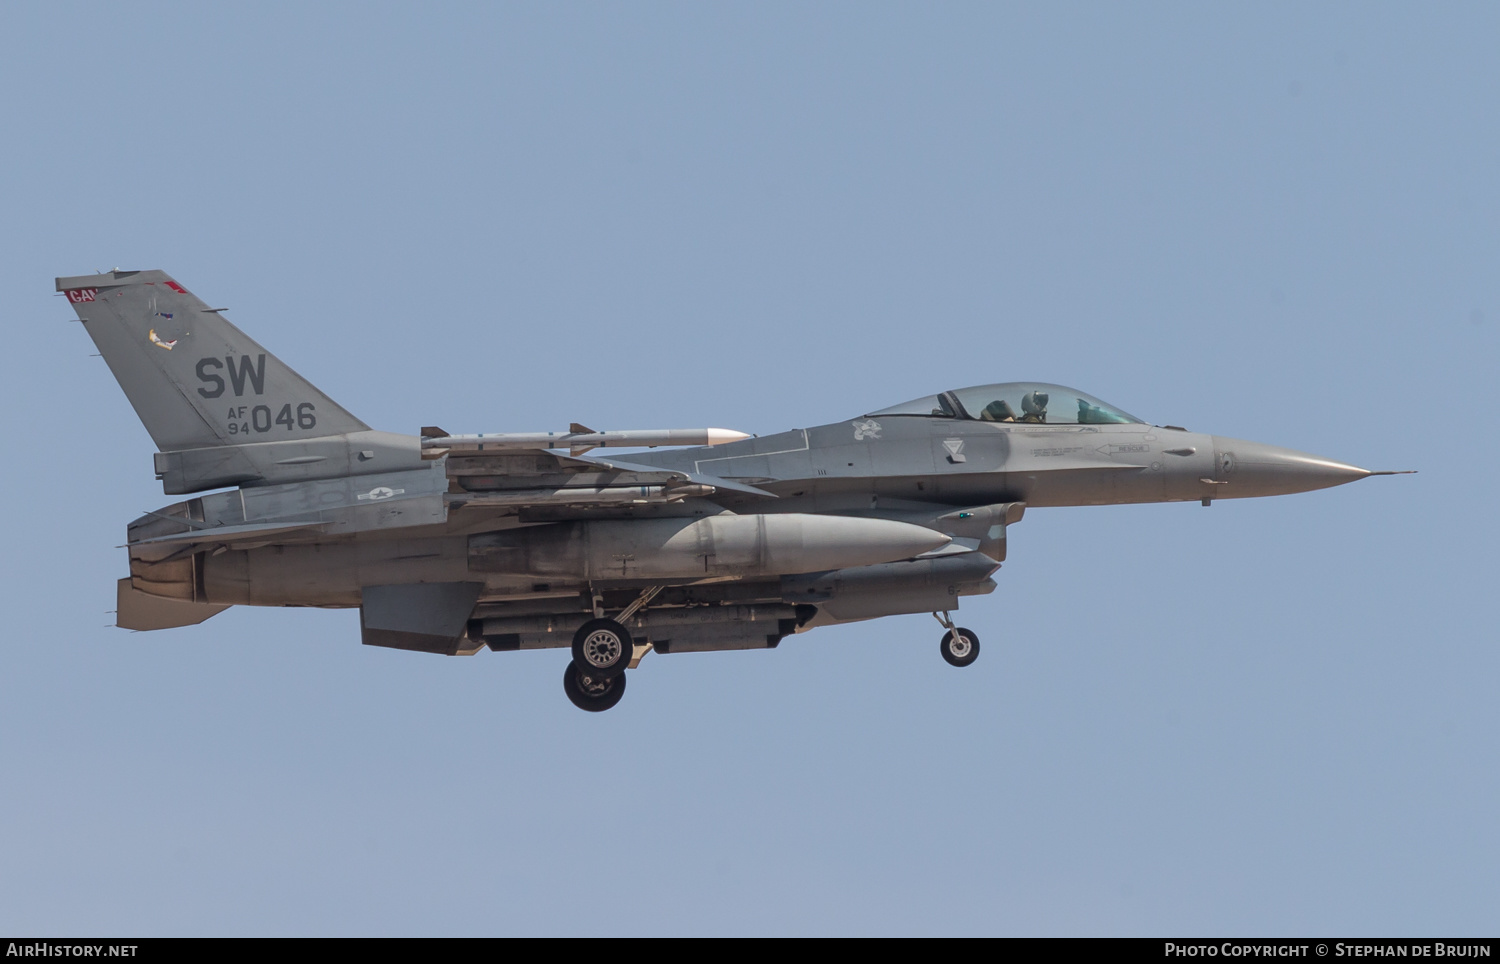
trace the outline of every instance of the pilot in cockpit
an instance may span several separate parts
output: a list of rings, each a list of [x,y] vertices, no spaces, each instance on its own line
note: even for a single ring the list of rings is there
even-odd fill
[[[999,399],[990,402],[980,413],[980,420],[1005,422],[1046,423],[1046,409],[1050,397],[1047,393],[1034,390],[1025,394],[1021,400],[1023,413],[1019,418],[1007,400]]]

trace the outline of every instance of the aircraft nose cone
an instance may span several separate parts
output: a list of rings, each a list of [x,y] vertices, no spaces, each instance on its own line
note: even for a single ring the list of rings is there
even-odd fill
[[[1215,498],[1225,498],[1297,493],[1335,486],[1367,477],[1374,473],[1366,469],[1294,450],[1254,442],[1214,436],[1216,462],[1214,478]]]

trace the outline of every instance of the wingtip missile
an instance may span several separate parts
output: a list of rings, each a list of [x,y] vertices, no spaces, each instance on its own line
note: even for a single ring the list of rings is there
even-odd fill
[[[422,445],[425,450],[472,451],[493,451],[537,449],[568,449],[578,454],[595,448],[612,447],[715,446],[750,438],[750,434],[720,428],[611,431],[595,431],[587,429],[579,423],[573,423],[568,433],[515,433],[436,436],[441,430],[431,426],[422,429]]]
[[[705,430],[707,446],[714,446],[747,439],[753,437],[746,433],[720,428],[710,428]]]

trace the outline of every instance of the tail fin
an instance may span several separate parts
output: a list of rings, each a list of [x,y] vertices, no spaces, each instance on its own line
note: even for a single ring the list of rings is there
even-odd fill
[[[162,271],[115,271],[103,274],[56,279],[57,290],[67,296],[160,451],[169,452],[213,446],[305,439],[369,430],[365,425],[248,336]]]

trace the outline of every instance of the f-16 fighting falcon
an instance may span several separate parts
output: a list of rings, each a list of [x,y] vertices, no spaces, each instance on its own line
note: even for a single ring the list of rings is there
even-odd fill
[[[161,270],[117,271],[56,279],[157,446],[154,470],[167,495],[191,495],[128,524],[129,575],[117,584],[117,625],[136,631],[196,625],[234,605],[358,608],[364,644],[443,655],[545,648],[571,649],[562,684],[573,704],[593,712],[613,707],[645,654],[767,648],[818,627],[897,614],[932,613],[941,624],[940,656],[955,667],[970,666],[981,651],[977,634],[952,622],[962,598],[992,592],[1011,528],[1032,507],[1217,500],[1303,492],[1384,474],[1282,448],[1150,424],[1087,394],[1054,384],[1015,382],[949,390],[831,424],[758,437],[717,428],[602,432],[574,423],[566,432],[454,435],[431,425],[413,436],[372,430]],[[598,450],[620,447],[663,450],[607,457]]]

